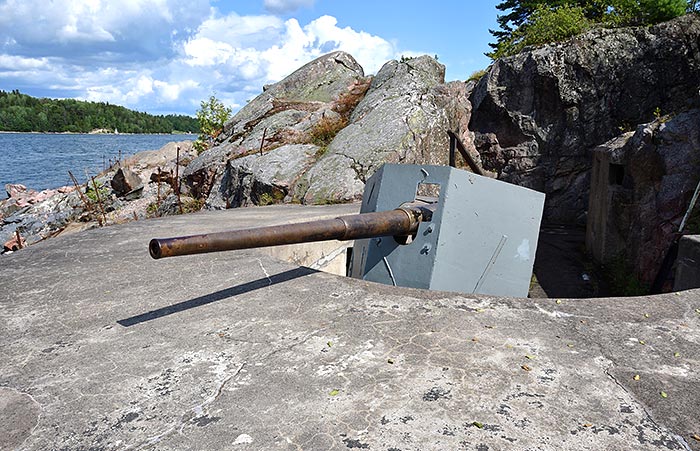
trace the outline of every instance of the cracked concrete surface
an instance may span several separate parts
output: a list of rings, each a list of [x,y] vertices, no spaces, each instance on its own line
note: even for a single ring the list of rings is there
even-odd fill
[[[615,450],[700,449],[700,405],[699,401],[700,291],[644,298],[606,299],[511,299],[387,287],[297,267],[252,250],[153,261],[147,252],[149,238],[253,226],[355,212],[356,204],[322,207],[281,206],[231,210],[132,223],[53,239],[0,259],[0,449],[36,450],[331,449],[420,450],[444,449]]]

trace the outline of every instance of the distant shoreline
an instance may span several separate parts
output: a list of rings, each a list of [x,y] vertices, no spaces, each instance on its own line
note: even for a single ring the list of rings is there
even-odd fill
[[[132,133],[121,132],[117,133],[101,133],[79,132],[40,132],[4,131],[0,131],[0,134],[32,134],[55,135],[98,135],[102,136],[107,135],[113,135],[117,136],[124,135],[173,135],[192,136],[196,136],[197,133]]]

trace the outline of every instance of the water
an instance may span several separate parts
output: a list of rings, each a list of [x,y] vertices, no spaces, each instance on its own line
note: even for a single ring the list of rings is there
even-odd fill
[[[67,172],[72,172],[81,184],[86,180],[86,171],[91,176],[101,172],[110,159],[117,161],[120,150],[123,157],[145,150],[159,149],[168,142],[195,139],[197,135],[124,135],[102,134],[50,134],[28,133],[0,133],[0,199],[7,197],[3,186],[8,183],[19,183],[36,190],[55,188],[73,184]]]

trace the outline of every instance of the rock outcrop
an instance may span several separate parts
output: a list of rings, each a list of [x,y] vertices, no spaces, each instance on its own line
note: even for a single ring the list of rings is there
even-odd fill
[[[350,116],[350,124],[339,132],[319,161],[304,175],[297,197],[307,203],[347,201],[361,198],[365,182],[383,163],[432,164],[447,164],[449,144],[447,130],[462,131],[466,141],[471,141],[467,129],[470,109],[465,85],[460,82],[444,84],[444,67],[428,55],[401,62],[393,61],[386,63],[376,75],[365,97]]]
[[[184,174],[185,186],[194,197],[208,196],[208,205],[212,208],[224,208],[231,205],[232,193],[247,190],[231,186],[229,182],[232,178],[226,171],[228,161],[257,153],[265,153],[286,145],[313,143],[314,139],[312,135],[315,127],[322,122],[333,124],[338,128],[344,125],[343,120],[364,95],[369,83],[360,65],[349,55],[343,52],[335,52],[319,58],[305,65],[278,83],[265,87],[264,92],[244,106],[225,127],[218,139],[219,144],[203,153],[190,164]],[[293,185],[296,179],[284,180],[283,185]]]
[[[700,104],[700,16],[691,14],[651,27],[616,29],[596,29],[565,42],[528,50],[518,55],[497,60],[475,88],[471,96],[473,110],[469,127],[475,134],[475,145],[486,169],[497,172],[500,179],[539,190],[548,194],[544,220],[559,222],[585,223],[592,149],[624,131],[632,130],[639,124],[653,120],[655,115],[684,111]]]
[[[460,82],[444,83],[444,66],[427,56],[401,61],[389,61],[373,78],[364,76],[361,68],[347,53],[335,52],[312,61],[277,84],[266,87],[263,93],[248,104],[226,126],[218,145],[202,154],[186,169],[185,180],[189,192],[197,196],[207,195],[208,208],[224,208],[278,202],[327,203],[352,201],[361,198],[365,180],[385,162],[443,164],[447,162],[449,141],[446,130],[454,130],[465,143],[471,143],[471,135],[467,129],[470,109],[466,85]]]

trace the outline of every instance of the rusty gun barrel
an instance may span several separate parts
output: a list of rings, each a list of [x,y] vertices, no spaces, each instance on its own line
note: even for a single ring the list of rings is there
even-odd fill
[[[435,204],[417,201],[405,204],[394,210],[343,216],[332,219],[213,233],[161,239],[152,239],[149,244],[150,255],[155,259],[174,256],[214,252],[329,240],[351,240],[384,236],[407,236],[415,234],[421,221],[430,219]]]

